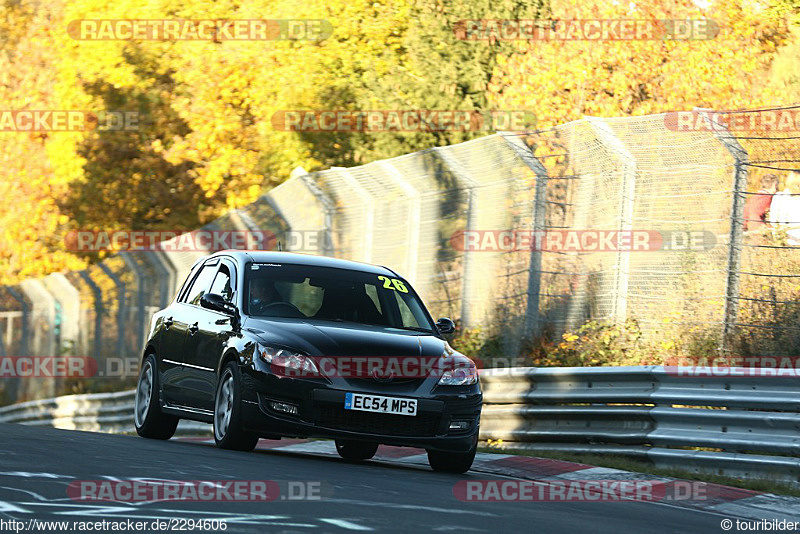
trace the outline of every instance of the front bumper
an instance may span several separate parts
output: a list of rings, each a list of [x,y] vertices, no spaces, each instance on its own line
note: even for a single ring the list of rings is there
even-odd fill
[[[281,378],[246,366],[242,369],[243,385],[243,422],[245,429],[265,437],[282,437],[349,439],[371,441],[389,445],[416,447],[435,450],[465,452],[477,445],[482,397],[479,385],[456,387],[435,387],[436,378],[395,385],[360,383],[330,383],[324,379]],[[418,399],[417,416],[409,416],[349,410],[343,409],[346,392],[360,392]],[[270,406],[272,402],[288,403],[297,407],[297,415],[291,415],[277,411]],[[450,430],[453,421],[467,422],[467,429]]]

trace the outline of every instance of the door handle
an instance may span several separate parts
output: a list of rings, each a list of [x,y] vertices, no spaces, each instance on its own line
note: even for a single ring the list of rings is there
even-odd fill
[[[198,326],[198,322],[196,322],[190,326],[188,330],[189,330],[190,335],[193,335],[198,332],[199,328]]]
[[[164,325],[166,329],[169,329],[173,324],[173,317],[171,316],[164,321]]]

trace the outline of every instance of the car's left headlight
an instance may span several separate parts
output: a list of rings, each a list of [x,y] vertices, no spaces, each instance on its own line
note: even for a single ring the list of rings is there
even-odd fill
[[[275,373],[287,376],[316,376],[320,374],[314,361],[311,357],[285,349],[267,346],[259,344],[257,348],[259,357],[263,361],[269,364]]]
[[[475,384],[478,379],[478,374],[476,366],[469,360],[464,361],[458,361],[453,368],[445,370],[439,380],[437,385],[450,385],[454,386],[469,385]]]

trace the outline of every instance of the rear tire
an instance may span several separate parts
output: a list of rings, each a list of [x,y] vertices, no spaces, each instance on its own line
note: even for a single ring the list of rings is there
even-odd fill
[[[477,447],[473,447],[469,452],[456,452],[429,450],[427,451],[429,464],[434,471],[441,472],[461,474],[467,472],[470,468],[476,455]]]
[[[229,362],[223,369],[217,388],[215,397],[213,423],[215,442],[217,446],[224,449],[244,451],[252,451],[258,443],[259,436],[242,430],[241,401],[241,379],[239,369],[235,362]]]
[[[338,454],[343,458],[349,460],[370,460],[375,454],[378,447],[378,443],[352,440],[336,440],[336,449]]]
[[[134,421],[136,430],[138,435],[145,438],[165,440],[170,439],[175,433],[179,418],[162,412],[160,402],[160,386],[158,380],[157,360],[154,354],[149,354],[144,360],[137,385],[135,397]]]

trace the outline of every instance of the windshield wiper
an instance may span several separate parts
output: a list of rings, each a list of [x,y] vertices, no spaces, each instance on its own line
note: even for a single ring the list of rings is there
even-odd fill
[[[433,330],[421,327],[410,327],[396,326],[377,323],[368,323],[357,321],[347,320],[339,318],[328,318],[324,319],[312,317],[308,319],[341,323],[347,323],[368,326],[376,326],[386,328],[394,328],[396,329],[412,331],[428,333],[435,333],[435,331]]]
[[[434,333],[434,331],[430,329],[428,329],[421,327],[399,327],[400,329],[405,330],[415,331],[429,333]]]

